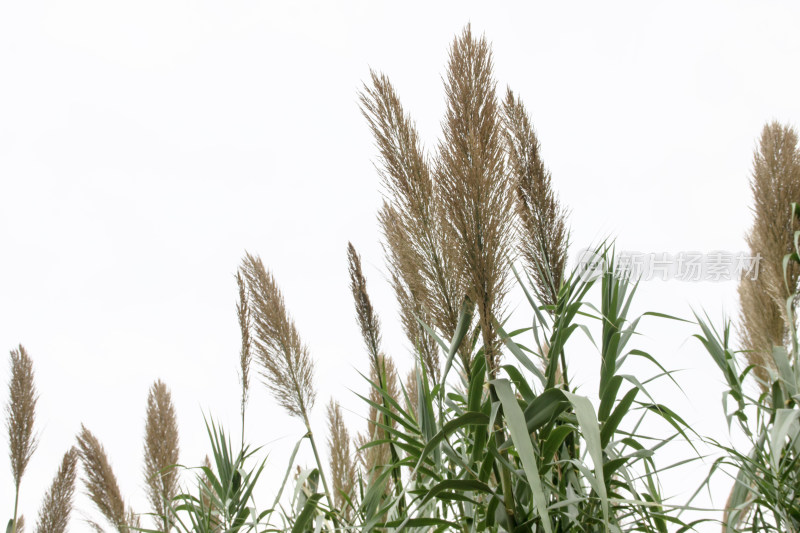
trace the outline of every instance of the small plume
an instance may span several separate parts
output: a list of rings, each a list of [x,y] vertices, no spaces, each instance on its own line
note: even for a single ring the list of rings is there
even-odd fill
[[[78,446],[78,453],[84,468],[84,474],[83,481],[89,497],[104,517],[116,528],[119,533],[130,533],[132,527],[136,527],[138,523],[133,512],[127,509],[121,494],[117,481],[107,457],[105,450],[98,440],[83,424],[77,438]]]
[[[213,494],[214,489],[208,473],[202,471],[198,476],[198,480],[202,505],[204,509],[210,509],[212,501],[211,495]],[[213,469],[208,455],[205,455],[202,466],[213,472]]]
[[[340,404],[332,399],[327,408],[329,435],[328,443],[330,460],[331,474],[333,486],[335,503],[337,509],[344,511],[347,504],[345,496],[351,497],[355,483],[356,470],[350,447],[350,436],[344,421]]]
[[[797,133],[793,128],[774,122],[764,126],[758,148],[754,154],[753,169],[750,183],[753,196],[754,222],[746,237],[752,255],[760,254],[761,258],[757,280],[743,279],[739,286],[741,306],[740,319],[740,338],[749,363],[755,365],[754,373],[762,380],[768,381],[768,368],[774,368],[772,357],[772,347],[784,345],[788,331],[785,305],[786,299],[797,291],[800,269],[791,262],[785,282],[782,264],[783,257],[792,251],[793,223],[791,212],[791,202],[800,202],[800,156]]]
[[[391,460],[391,450],[388,442],[379,445],[360,450],[359,458],[364,468],[373,478],[377,476],[380,468],[389,464]],[[378,384],[381,375],[385,376],[387,393],[396,401],[399,396],[398,374],[391,358],[381,353],[378,368],[371,368],[370,379],[374,384]],[[362,448],[371,441],[387,439],[384,429],[378,425],[382,415],[374,406],[370,406],[368,418],[367,434],[359,434],[356,439],[357,447]],[[369,396],[371,401],[379,405],[383,403],[383,398],[375,387],[371,386]],[[393,425],[393,420],[389,422]]]
[[[51,486],[45,496],[39,512],[37,523],[35,529],[36,533],[64,533],[67,529],[73,506],[77,468],[78,452],[73,446],[64,456],[61,464]]]
[[[144,472],[148,495],[153,511],[159,518],[164,532],[168,530],[168,505],[178,493],[178,470],[173,466],[179,463],[179,440],[177,419],[170,392],[165,384],[159,380],[151,386],[147,401],[144,454],[145,458]]]
[[[23,346],[19,345],[18,349],[10,351],[10,365],[9,400],[6,410],[7,416],[6,421],[9,443],[9,453],[11,462],[13,479],[18,492],[23,475],[30,460],[38,444],[34,433],[35,409],[38,397],[34,382],[34,373],[32,360]]]
[[[19,516],[17,520],[16,519],[15,530],[14,528],[15,533],[24,533],[25,525],[25,521],[24,516]]]
[[[306,419],[308,410],[313,407],[316,395],[313,383],[314,366],[307,347],[302,341],[296,328],[286,309],[283,296],[270,272],[266,271],[260,258],[247,253],[243,261],[242,270],[248,288],[250,309],[254,333],[253,344],[256,358],[263,368],[262,373],[270,390],[280,405],[286,409],[291,415]]]
[[[241,270],[237,272],[237,282],[239,293],[239,301],[237,305],[237,314],[241,335],[240,366],[240,380],[242,388],[241,407],[242,418],[244,418],[245,409],[249,395],[249,372],[251,360],[251,349],[250,328],[251,320],[247,297],[245,282]]]
[[[505,131],[509,165],[516,196],[516,208],[519,218],[520,252],[533,276],[535,292],[540,301],[547,305],[554,306],[564,273],[568,246],[568,233],[566,227],[566,214],[552,188],[551,175],[542,161],[540,144],[523,103],[509,89],[504,104]]]
[[[406,380],[405,387],[408,398],[409,405],[407,406],[418,420],[419,416],[418,410],[419,408],[419,390],[417,378],[418,376],[418,371],[416,366],[409,371]]]
[[[502,123],[495,91],[496,84],[492,74],[492,57],[486,38],[475,39],[468,25],[451,47],[445,83],[447,109],[443,125],[444,140],[439,144],[439,162],[436,175],[441,189],[443,206],[462,261],[467,271],[469,295],[478,311],[488,371],[493,377],[498,365],[499,352],[492,320],[502,314],[504,297],[507,293],[514,211],[509,179],[504,164],[505,154]]]
[[[348,243],[347,253],[348,257],[348,267],[350,279],[350,286],[355,304],[357,318],[365,344],[372,359],[372,364],[377,366],[380,352],[381,335],[379,319],[371,303],[366,285],[366,280],[363,274],[360,257],[352,243]]]

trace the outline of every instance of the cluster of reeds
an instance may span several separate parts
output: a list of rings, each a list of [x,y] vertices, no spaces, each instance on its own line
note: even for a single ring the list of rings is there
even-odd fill
[[[303,341],[274,276],[257,255],[246,254],[236,274],[238,297],[241,445],[237,448],[217,422],[207,422],[212,454],[190,479],[181,481],[177,416],[167,386],[156,380],[147,397],[143,474],[151,510],[140,515],[126,503],[105,450],[96,436],[83,425],[44,499],[34,530],[49,533],[67,531],[80,461],[85,491],[108,526],[119,532],[414,531],[603,532],[689,530],[711,518],[687,524],[659,481],[660,472],[694,459],[663,465],[657,457],[668,442],[697,436],[674,411],[651,396],[647,384],[671,376],[652,355],[633,346],[641,317],[628,316],[637,284],[615,270],[613,250],[604,244],[594,251],[604,267],[597,277],[567,266],[569,235],[566,211],[559,201],[531,119],[522,101],[509,90],[499,99],[490,45],[467,26],[451,45],[444,85],[447,106],[440,141],[428,152],[388,77],[374,71],[360,93],[361,108],[376,142],[384,200],[378,215],[387,265],[408,347],[383,347],[381,321],[369,295],[361,258],[351,243],[346,252],[356,320],[370,362],[362,396],[366,413],[362,431],[350,431],[336,399],[327,402],[328,462],[324,462],[310,416],[317,399],[312,351]],[[755,221],[747,239],[752,251],[763,258],[760,277],[741,283],[740,356],[732,349],[729,324],[718,334],[700,318],[700,338],[724,374],[737,409],[729,415],[750,439],[753,448],[745,453],[727,446],[711,473],[733,465],[734,485],[722,523],[724,531],[800,531],[800,370],[795,310],[800,279],[800,232],[794,232],[800,198],[800,153],[793,129],[773,123],[765,127],[755,159],[752,183]],[[304,425],[272,505],[259,507],[253,495],[266,463],[244,442],[252,364],[280,407]],[[7,531],[21,533],[24,519],[17,514],[22,478],[36,448],[35,413],[37,398],[32,361],[22,346],[12,351],[7,424],[16,503]],[[567,349],[574,333],[587,332],[597,348],[598,402],[578,393],[571,382]],[[516,286],[529,302],[533,323],[513,330],[505,299]],[[636,358],[651,362],[656,376],[641,379],[622,370],[627,360]],[[670,435],[643,434],[643,421],[654,416],[674,430]],[[294,462],[305,442],[311,447],[315,463],[305,470]],[[401,380],[397,360],[411,358],[410,372]],[[744,384],[752,374],[760,392],[753,396]],[[90,527],[103,532],[104,524],[89,520]],[[283,492],[290,480],[296,490]]]
[[[128,533],[141,527],[140,517],[126,505],[109,460],[103,446],[94,434],[82,426],[74,445],[65,453],[52,484],[44,496],[34,529],[38,533],[61,533],[66,531],[73,511],[74,494],[79,462],[83,464],[83,482],[87,494],[101,515],[120,533]],[[171,468],[178,463],[178,438],[177,421],[169,390],[163,382],[157,381],[152,387],[148,396],[145,433],[145,480],[154,518],[160,532],[171,531],[168,510],[177,493],[177,472]],[[17,513],[22,479],[37,445],[38,439],[34,429],[38,393],[35,386],[32,360],[23,346],[11,351],[9,390],[6,425],[8,430],[9,452],[15,486],[14,514],[7,526],[7,532],[18,533],[23,532],[24,518]],[[105,530],[99,523],[89,520],[88,525],[97,532]]]

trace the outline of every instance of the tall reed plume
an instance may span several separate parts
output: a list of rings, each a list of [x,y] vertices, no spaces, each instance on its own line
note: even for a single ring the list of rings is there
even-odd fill
[[[283,296],[272,274],[266,270],[260,258],[247,253],[243,261],[242,272],[247,282],[249,293],[249,302],[252,307],[253,347],[257,361],[261,366],[266,385],[280,405],[291,415],[306,420],[308,411],[313,407],[316,396],[313,380],[314,374],[314,366],[307,347],[302,341],[294,323],[287,311]]]
[[[32,360],[23,346],[19,345],[17,349],[12,350],[10,354],[10,366],[9,399],[6,408],[6,424],[8,433],[10,461],[15,487],[15,499],[12,532],[19,531],[17,514],[21,481],[32,455],[37,447],[37,439],[34,433],[35,409],[38,397],[34,382],[34,373]]]
[[[296,327],[286,308],[283,296],[272,274],[266,270],[260,258],[247,253],[240,268],[246,283],[253,330],[252,346],[256,360],[261,366],[266,385],[276,400],[289,414],[302,420],[306,428],[329,505],[334,507],[334,500],[331,495],[309,419],[309,412],[313,407],[316,397],[314,385],[314,363],[307,346],[302,342]],[[334,523],[338,528],[338,521],[334,513],[333,518]]]
[[[527,112],[521,100],[509,90],[503,105],[509,168],[515,193],[516,207],[518,217],[519,251],[533,277],[535,293],[541,302],[551,306],[555,305],[559,288],[563,279],[568,251],[568,235],[565,210],[560,204],[552,185],[551,175],[541,157],[541,147]]]
[[[441,184],[442,202],[452,231],[457,237],[458,249],[468,277],[468,291],[477,308],[489,374],[494,377],[498,364],[498,350],[492,320],[502,314],[503,299],[506,294],[512,241],[513,201],[504,162],[505,155],[502,121],[495,91],[496,84],[492,72],[493,65],[491,52],[485,38],[475,38],[468,25],[451,47],[445,85],[447,108],[443,126],[444,139],[440,142],[437,178]]]
[[[119,533],[129,533],[139,525],[137,517],[125,504],[116,478],[114,474],[106,453],[101,443],[83,424],[77,439],[79,456],[83,464],[84,475],[83,480],[89,497],[103,516],[114,526]],[[102,530],[98,524],[92,524],[95,529]]]
[[[161,529],[165,533],[169,531],[169,504],[178,493],[178,471],[175,467],[179,461],[179,440],[177,419],[170,392],[164,383],[158,380],[151,386],[147,400],[144,450],[145,462],[144,471],[148,497],[153,511],[157,515]]]
[[[741,305],[740,318],[740,337],[748,362],[754,365],[754,374],[764,382],[768,382],[768,369],[775,367],[772,357],[772,347],[786,345],[788,329],[785,303],[787,298],[796,292],[800,271],[795,264],[789,263],[788,280],[784,281],[782,261],[785,254],[791,253],[793,238],[793,222],[789,206],[793,202],[800,202],[800,153],[797,134],[793,128],[774,122],[764,126],[753,161],[753,169],[750,182],[753,199],[754,222],[746,237],[752,255],[760,254],[761,258],[757,279],[753,280],[747,276],[740,282],[739,291]]]
[[[360,95],[362,113],[366,117],[379,151],[379,168],[386,200],[378,218],[385,238],[384,244],[392,282],[400,307],[404,329],[416,353],[422,353],[433,377],[438,379],[438,348],[418,322],[418,318],[439,329],[448,338],[452,336],[456,328],[460,306],[465,292],[463,270],[454,240],[446,222],[446,214],[441,202],[441,192],[432,174],[430,162],[425,154],[415,126],[404,110],[394,89],[387,77],[372,71],[370,85],[365,85]],[[463,351],[462,358],[469,358],[469,351]]]
[[[45,495],[42,505],[39,512],[35,530],[36,533],[65,533],[67,529],[73,505],[78,457],[78,451],[73,446],[64,456],[52,484]]]

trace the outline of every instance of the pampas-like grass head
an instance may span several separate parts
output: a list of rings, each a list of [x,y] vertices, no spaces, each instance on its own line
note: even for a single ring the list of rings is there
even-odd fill
[[[467,272],[469,293],[478,310],[489,372],[493,376],[498,364],[493,319],[501,315],[504,297],[507,291],[513,221],[513,201],[504,162],[505,152],[501,117],[495,92],[496,83],[492,73],[493,65],[491,51],[485,38],[476,38],[468,25],[451,47],[445,83],[447,109],[443,125],[444,140],[440,143],[437,176],[441,186],[442,200],[451,231],[457,236],[458,249]]]
[[[9,383],[9,400],[6,409],[6,424],[8,433],[9,449],[13,478],[18,491],[23,476],[31,457],[37,447],[37,440],[34,433],[35,409],[38,398],[34,382],[34,373],[32,361],[24,347],[20,345],[17,349],[12,350],[10,356],[10,367],[11,375]]]
[[[768,381],[768,369],[773,368],[772,347],[784,345],[788,329],[785,307],[786,299],[797,291],[800,271],[793,263],[789,263],[788,279],[784,281],[782,262],[784,256],[792,251],[793,223],[790,208],[791,202],[800,202],[800,153],[797,133],[793,128],[774,122],[764,126],[757,150],[754,155],[751,182],[754,219],[752,227],[746,236],[752,255],[760,254],[759,277],[755,280],[745,279],[740,283],[739,290],[741,304],[740,319],[740,338],[749,363],[755,365],[754,372],[764,382]]]
[[[83,424],[77,437],[78,453],[83,465],[84,475],[83,480],[89,497],[103,516],[114,526],[119,533],[130,533],[132,527],[136,527],[138,523],[133,512],[126,508],[116,477],[113,472],[106,453],[101,443]]]
[[[504,104],[504,115],[509,168],[513,182],[517,209],[520,253],[533,277],[535,291],[540,301],[548,305],[555,305],[559,288],[563,279],[568,249],[568,234],[566,226],[566,213],[560,205],[551,184],[551,175],[542,161],[540,144],[523,103],[509,89]]]
[[[67,529],[73,505],[78,457],[78,451],[73,446],[64,456],[60,466],[51,486],[45,496],[39,512],[35,533],[64,533]]]
[[[302,341],[293,321],[289,315],[285,305],[283,296],[272,274],[265,269],[260,258],[247,253],[243,261],[242,270],[248,289],[253,331],[253,347],[257,361],[261,364],[266,384],[280,405],[292,415],[306,420],[308,411],[312,408],[316,397],[313,380],[314,366],[307,347]]]
[[[145,458],[144,472],[148,495],[153,511],[160,519],[163,532],[168,530],[168,503],[178,494],[178,471],[175,467],[179,461],[179,440],[177,419],[170,392],[165,384],[158,379],[151,387],[147,401],[144,454]]]

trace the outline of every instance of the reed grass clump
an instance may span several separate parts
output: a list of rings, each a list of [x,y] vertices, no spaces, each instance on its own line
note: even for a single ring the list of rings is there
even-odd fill
[[[240,386],[241,442],[235,443],[217,420],[205,418],[211,452],[198,469],[180,466],[178,422],[170,390],[160,379],[149,388],[145,412],[144,477],[151,512],[137,515],[125,501],[104,446],[82,425],[75,446],[66,453],[38,514],[36,532],[63,533],[72,515],[78,462],[87,495],[107,524],[87,520],[97,532],[108,526],[121,533],[232,533],[368,531],[535,533],[575,532],[600,533],[691,531],[712,518],[687,523],[681,513],[691,502],[678,501],[661,483],[661,472],[693,463],[695,455],[667,463],[662,450],[674,440],[693,444],[700,436],[674,410],[654,396],[651,383],[672,378],[672,372],[638,346],[640,321],[673,319],[657,312],[631,315],[638,283],[617,269],[612,245],[605,243],[593,250],[603,269],[591,278],[568,264],[569,218],[543,159],[540,141],[523,101],[509,89],[499,99],[490,43],[467,26],[451,42],[444,79],[445,111],[440,139],[426,147],[387,76],[372,70],[359,95],[362,113],[374,138],[383,200],[377,212],[386,264],[407,346],[403,349],[385,344],[381,319],[369,293],[361,256],[348,242],[346,263],[358,334],[370,361],[363,373],[361,433],[348,426],[342,406],[334,397],[327,402],[327,463],[323,463],[310,419],[318,394],[312,350],[303,341],[276,280],[259,256],[246,253],[237,271],[236,315],[241,339],[235,364]],[[735,479],[722,522],[723,531],[800,531],[800,377],[796,308],[800,270],[800,233],[795,233],[800,197],[800,154],[794,129],[772,122],[762,132],[751,179],[755,218],[747,244],[765,259],[761,277],[741,283],[741,351],[732,348],[730,323],[719,333],[698,317],[701,341],[723,373],[734,413],[727,413],[750,441],[747,451],[723,445],[709,475],[724,471]],[[278,406],[303,425],[272,503],[257,502],[256,489],[268,463],[245,440],[245,422],[271,416],[249,405],[252,363]],[[36,447],[35,418],[37,396],[31,359],[22,346],[11,352],[9,399],[6,415],[16,506],[7,531],[19,533],[24,525],[18,509],[21,480]],[[570,379],[574,338],[585,333],[592,342],[596,375],[598,388],[588,392]],[[522,324],[508,297],[515,289],[529,309]],[[762,391],[756,397],[742,385],[755,372]],[[315,457],[310,467],[297,458],[308,443]],[[632,359],[651,363],[651,371],[630,372]],[[583,342],[581,355],[592,353]]]

